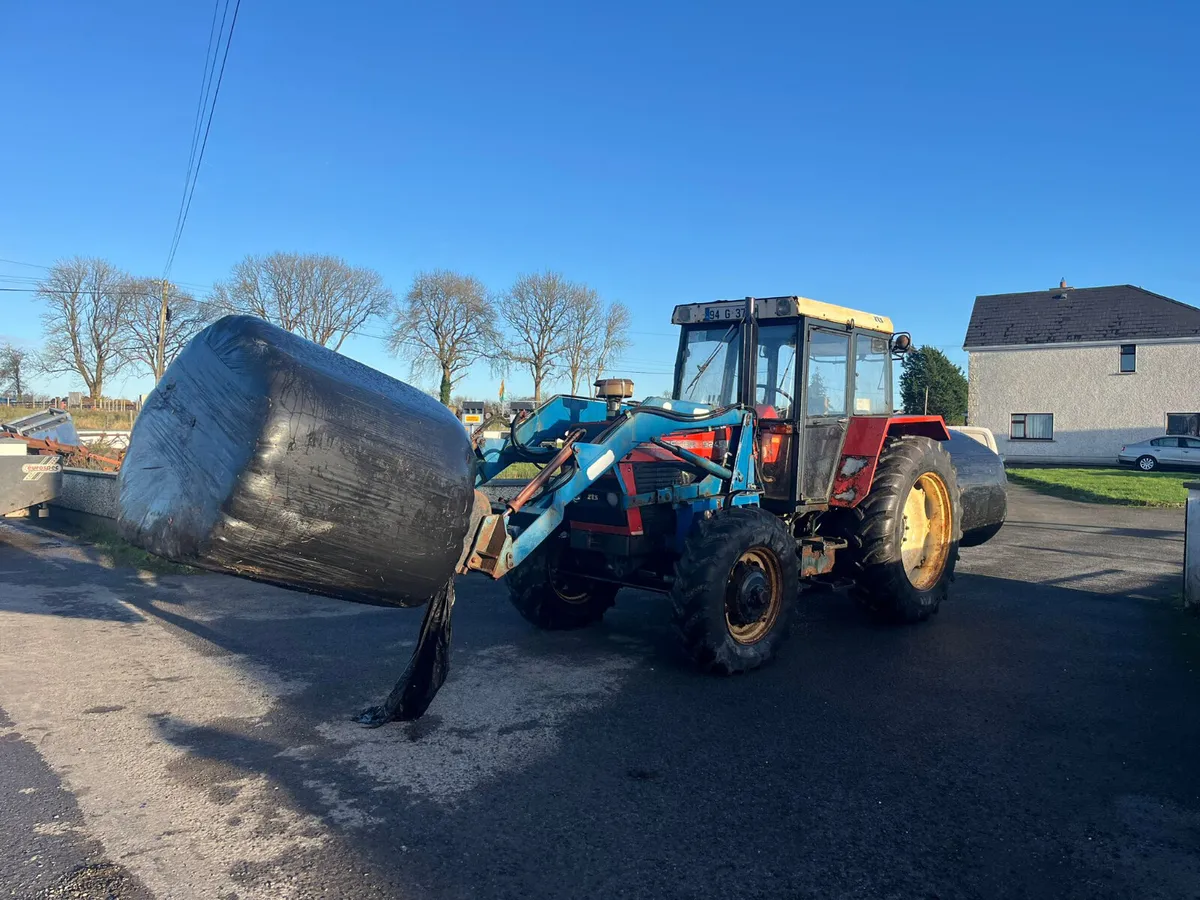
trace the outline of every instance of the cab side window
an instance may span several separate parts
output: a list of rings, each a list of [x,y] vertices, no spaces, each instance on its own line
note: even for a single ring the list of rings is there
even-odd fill
[[[761,408],[768,418],[791,418],[796,377],[798,327],[795,321],[759,325],[759,346],[756,372],[755,405]]]
[[[812,416],[845,416],[847,412],[846,391],[850,336],[815,329],[810,332],[808,351],[807,374],[807,415]]]
[[[888,355],[888,343],[885,338],[858,333],[854,338],[855,352],[854,415],[886,415],[891,413]]]

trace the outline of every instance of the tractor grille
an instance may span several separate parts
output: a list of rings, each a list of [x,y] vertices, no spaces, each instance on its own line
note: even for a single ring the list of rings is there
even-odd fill
[[[566,512],[567,518],[572,521],[592,523],[624,528],[628,523],[626,510],[608,503],[608,494],[620,494],[620,488],[614,475],[610,471],[599,478],[593,485],[568,505]]]
[[[675,464],[670,462],[645,462],[633,464],[633,474],[637,493],[647,493],[678,485],[691,483],[696,477],[689,471],[685,471]]]

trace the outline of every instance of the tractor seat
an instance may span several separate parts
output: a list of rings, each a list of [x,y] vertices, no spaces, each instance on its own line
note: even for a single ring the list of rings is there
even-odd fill
[[[778,411],[772,405],[758,404],[754,408],[756,414],[759,419],[779,419]]]

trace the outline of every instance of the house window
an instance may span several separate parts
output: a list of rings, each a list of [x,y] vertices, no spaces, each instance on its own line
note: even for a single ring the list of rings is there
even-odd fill
[[[1120,372],[1124,374],[1136,373],[1136,345],[1132,344],[1124,344],[1120,346]]]
[[[1185,435],[1200,436],[1200,413],[1167,413],[1166,418],[1166,433],[1174,435]]]
[[[1010,437],[1014,440],[1053,440],[1053,414],[1038,413],[1040,414],[1011,414]]]

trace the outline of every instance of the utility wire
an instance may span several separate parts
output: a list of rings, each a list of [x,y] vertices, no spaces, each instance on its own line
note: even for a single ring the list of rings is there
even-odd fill
[[[0,262],[23,266],[48,270],[50,267],[42,265],[25,262],[9,259],[0,258]]]
[[[181,208],[163,276],[164,281],[168,277],[183,233],[204,155],[219,94],[240,6],[241,0],[236,0],[228,34],[225,38],[225,44],[217,77],[198,154],[190,173],[190,183],[186,184],[181,203]],[[220,34],[217,38],[217,51],[220,52]],[[215,64],[216,53],[212,58]],[[208,62],[206,53],[206,68]]]
[[[214,42],[219,34],[224,34],[225,15],[228,11],[228,0],[225,0],[225,12],[222,16],[220,30],[217,29],[217,12],[221,5],[221,0],[214,0],[214,5],[209,37],[204,60],[189,152],[189,157],[186,168],[183,192],[173,232],[171,245],[173,248],[181,229],[184,205],[193,174],[195,161],[200,141],[201,131],[204,120],[204,113],[207,108],[213,73],[215,69],[217,55],[214,51]]]
[[[208,44],[205,55],[205,63],[203,69],[196,109],[188,163],[185,172],[185,191],[192,175],[195,160],[200,141],[202,124],[204,120],[204,114],[212,84],[212,77],[215,70],[217,54],[214,50],[214,42],[219,34],[223,34],[229,4],[229,0],[225,0],[219,31],[217,27],[217,12],[221,0],[214,0],[214,5]],[[182,216],[182,204],[178,215]],[[177,228],[179,223],[177,215]]]

